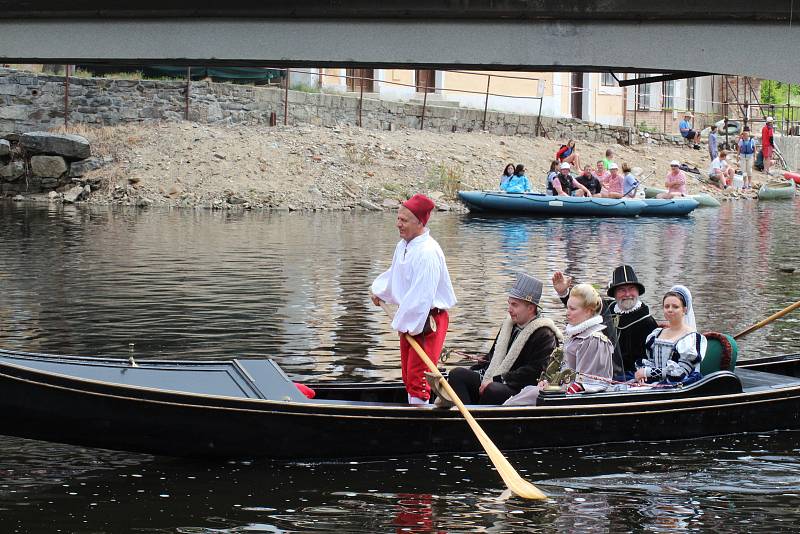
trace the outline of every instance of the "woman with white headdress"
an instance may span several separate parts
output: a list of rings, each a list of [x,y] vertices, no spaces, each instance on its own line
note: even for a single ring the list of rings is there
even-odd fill
[[[650,333],[645,342],[646,357],[637,362],[636,380],[642,383],[663,382],[673,384],[678,383],[689,384],[701,378],[700,363],[706,352],[706,338],[697,332],[690,291],[685,286],[675,285],[664,296],[662,302],[664,316],[669,325],[665,328],[657,328]]]

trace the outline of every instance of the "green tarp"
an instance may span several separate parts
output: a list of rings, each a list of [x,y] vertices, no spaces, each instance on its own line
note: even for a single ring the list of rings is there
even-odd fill
[[[210,78],[214,81],[224,81],[262,83],[285,76],[285,71],[275,69],[254,67],[216,67],[192,66],[190,71],[192,80]],[[109,66],[87,65],[76,65],[76,67],[90,72],[96,75],[125,72],[141,72],[144,77],[158,78],[162,77],[186,79],[187,67],[162,66]]]

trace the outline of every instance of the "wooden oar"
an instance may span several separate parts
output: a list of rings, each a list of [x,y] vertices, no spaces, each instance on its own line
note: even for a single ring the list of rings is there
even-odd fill
[[[405,338],[438,381],[439,385],[445,390],[469,425],[483,447],[492,463],[511,492],[522,498],[542,500],[548,497],[535,486],[521,477],[476,421],[444,377],[422,348],[412,336],[406,333]],[[394,315],[385,302],[381,301],[381,306],[390,318]]]
[[[800,301],[799,301],[774,314],[754,325],[733,336],[735,340],[743,337],[756,330],[766,325],[800,307]]]

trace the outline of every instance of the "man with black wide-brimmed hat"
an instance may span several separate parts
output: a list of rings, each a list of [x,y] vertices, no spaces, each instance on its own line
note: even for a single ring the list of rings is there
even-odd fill
[[[614,269],[607,291],[608,298],[603,299],[602,315],[606,326],[605,334],[613,341],[615,347],[614,360],[614,378],[632,379],[636,369],[635,361],[644,355],[646,337],[659,325],[650,313],[648,306],[639,299],[645,292],[645,286],[639,282],[632,265],[621,265]],[[572,279],[557,270],[552,279],[554,288],[565,305],[569,295]]]
[[[450,371],[448,381],[464,404],[483,404],[498,405],[520,392],[523,387],[537,384],[543,371],[547,366],[550,356],[564,336],[551,319],[541,317],[540,302],[543,285],[541,281],[524,273],[519,273],[515,283],[508,295],[508,315],[504,321],[491,349],[479,363],[469,368],[459,367]],[[438,380],[431,375],[425,374],[438,397],[435,403],[439,408],[453,405],[438,385]]]

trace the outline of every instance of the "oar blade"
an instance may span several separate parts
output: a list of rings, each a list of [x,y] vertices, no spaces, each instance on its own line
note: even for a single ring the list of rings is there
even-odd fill
[[[521,498],[532,500],[545,500],[549,497],[535,486],[529,482],[519,478],[519,480],[513,482],[511,481],[505,480],[507,486],[511,491],[512,493]]]
[[[519,474],[513,467],[508,460],[481,429],[480,433],[476,433],[494,466],[509,489],[518,497],[533,500],[542,500],[547,499],[547,495],[540,490],[534,485],[523,478]]]
[[[443,386],[455,403],[457,408],[473,431],[508,488],[516,495],[522,498],[538,500],[546,499],[548,497],[532,484],[524,480],[517,472],[494,443],[483,430],[447,382],[443,381]],[[405,338],[431,372],[438,377],[442,377],[437,368],[423,349],[411,335],[405,333]],[[382,301],[381,306],[391,318],[391,312]]]

